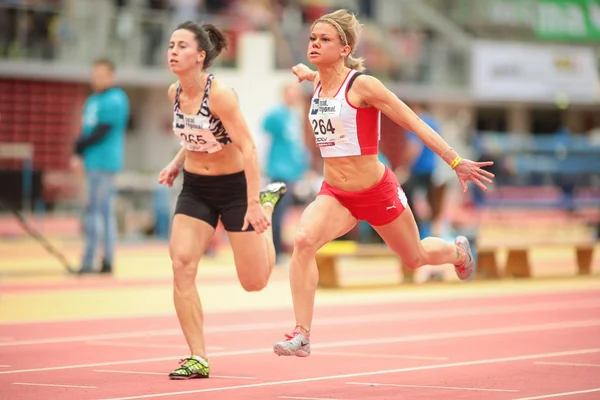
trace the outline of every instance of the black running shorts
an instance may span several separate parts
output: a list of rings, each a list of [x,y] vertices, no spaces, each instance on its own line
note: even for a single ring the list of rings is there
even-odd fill
[[[195,174],[188,172],[183,169],[183,186],[177,200],[175,214],[183,214],[206,222],[216,228],[220,217],[226,231],[235,232],[241,232],[247,207],[247,185],[244,171],[232,174],[212,176]],[[253,227],[249,225],[246,231],[254,231]]]

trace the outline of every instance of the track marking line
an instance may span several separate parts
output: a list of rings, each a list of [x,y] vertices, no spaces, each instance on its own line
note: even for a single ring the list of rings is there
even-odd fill
[[[336,352],[320,351],[314,355],[321,356],[341,356],[356,357],[379,358],[404,359],[417,360],[423,360],[442,361],[450,359],[447,357],[424,356],[414,355],[388,354],[367,353],[347,352]]]
[[[183,344],[171,344],[149,343],[129,342],[107,341],[86,341],[85,344],[99,346],[131,347],[163,348],[169,348],[188,349],[188,346]],[[221,351],[226,350],[222,347],[216,346],[206,346],[206,349],[210,351]]]
[[[258,378],[254,377],[236,376],[218,375],[210,375],[211,378],[228,379],[240,379],[251,380],[255,380]]]
[[[10,365],[0,365],[0,368],[6,368],[10,367]]]
[[[303,397],[285,396],[281,396],[278,398],[282,399],[286,399],[305,400],[340,400],[342,399],[323,398],[307,397]]]
[[[499,392],[519,392],[519,390],[498,389],[486,388],[477,388],[461,387],[439,386],[420,385],[400,384],[375,383],[353,382],[346,382],[346,384],[354,385],[369,386],[383,386],[396,387],[419,388],[423,388],[451,390],[474,391]]]
[[[410,312],[371,314],[317,319],[313,324],[323,326],[336,326],[357,323],[394,322],[412,320],[422,320],[484,315],[492,315],[564,310],[600,308],[600,302],[580,301],[578,302],[552,302],[511,306],[474,307],[454,310],[429,310]],[[0,342],[0,347],[61,343],[81,342],[102,340],[180,335],[182,330],[178,329],[169,329],[127,332],[63,337],[21,340],[6,342]],[[248,332],[269,329],[287,329],[290,325],[290,320],[252,324],[240,324],[206,327],[204,332],[211,333],[236,332]]]
[[[528,360],[549,357],[558,357],[571,355],[588,354],[600,352],[600,348],[587,349],[550,353],[529,354],[529,355],[489,359],[452,363],[394,369],[336,375],[324,376],[291,380],[269,382],[241,385],[220,387],[176,392],[160,393],[145,395],[114,398],[106,398],[100,400],[132,400],[170,396],[210,392],[244,389],[260,387],[277,386],[316,381],[321,381],[341,379],[368,376],[407,372],[448,368],[510,362]],[[531,399],[517,399],[520,400],[533,400]]]
[[[158,372],[137,371],[117,370],[105,370],[101,369],[99,370],[93,370],[94,372],[107,373],[117,373],[126,374],[147,375],[161,375],[166,376],[167,374],[166,373]]]
[[[507,327],[477,329],[461,331],[433,333],[429,334],[421,334],[404,336],[342,341],[310,345],[312,349],[356,346],[397,343],[419,341],[460,338],[476,336],[485,336],[506,334],[566,329],[591,327],[600,326],[600,320],[581,320],[565,322],[542,324],[522,325]]]
[[[94,372],[107,373],[119,373],[126,374],[149,375],[161,375],[165,376],[168,374],[161,372],[156,372],[138,371],[116,370],[94,370]],[[253,380],[257,379],[256,377],[238,376],[214,375],[210,375],[211,378],[226,379],[238,379]]]
[[[402,301],[398,304],[399,299],[395,296],[384,301],[370,301],[366,303],[351,303],[369,306],[375,308],[392,304],[397,304],[401,307],[405,306],[434,304],[457,298],[467,300],[471,299],[492,300],[520,300],[527,296],[528,300],[537,301],[540,297],[557,296],[583,295],[591,297],[600,293],[599,289],[587,287],[582,288],[568,287],[549,287],[535,290],[524,294],[516,290],[512,292],[493,292],[476,290],[472,292],[453,292],[442,296],[428,297],[421,295]],[[140,320],[172,317],[174,313],[168,312],[128,315],[81,317],[60,317],[50,320],[5,321],[0,322],[0,326],[16,326],[43,325],[59,323],[100,322],[130,320]],[[255,310],[262,312],[287,312],[290,308],[286,307],[262,307]],[[236,314],[231,309],[222,311],[207,311],[204,315],[211,316]],[[340,305],[332,304],[323,307],[333,310],[340,308]],[[526,285],[524,286],[530,288],[536,286]],[[578,300],[571,303],[577,304]]]
[[[56,387],[70,388],[74,388],[95,389],[98,387],[94,386],[86,386],[74,385],[54,384],[34,383],[18,382],[14,382],[11,384],[15,385],[34,386]]]
[[[534,364],[543,365],[548,365],[565,366],[569,366],[588,367],[600,367],[600,364],[580,363],[559,362],[549,362],[537,361],[539,362],[534,362]]]
[[[582,390],[578,391],[566,392],[543,395],[532,397],[521,398],[515,399],[513,400],[534,400],[552,398],[559,397],[563,397],[572,395],[583,394],[587,393],[600,392],[600,388],[596,388],[594,389]]]
[[[445,332],[438,333],[391,337],[367,339],[347,341],[339,341],[327,343],[318,343],[310,346],[314,349],[346,347],[382,344],[400,343],[411,342],[471,337],[530,332],[534,332],[600,326],[600,320],[584,320],[547,324],[527,325],[508,327]],[[24,373],[95,367],[166,361],[172,360],[178,356],[162,357],[143,359],[117,361],[38,368],[6,371],[0,371],[0,375],[7,374]],[[272,353],[272,348],[257,348],[253,349],[218,352],[212,353],[209,358],[228,356],[250,355]]]

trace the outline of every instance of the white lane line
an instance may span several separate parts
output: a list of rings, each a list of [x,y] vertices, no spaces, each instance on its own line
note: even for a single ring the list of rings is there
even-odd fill
[[[453,363],[439,364],[424,366],[356,373],[315,377],[302,379],[268,382],[261,383],[221,387],[193,390],[152,394],[147,395],[113,398],[106,398],[100,400],[132,400],[201,393],[234,390],[262,387],[288,385],[293,384],[317,381],[322,381],[387,374],[425,370],[429,370],[477,365],[500,363],[528,360],[547,357],[559,357],[571,355],[599,353],[600,348],[587,349],[552,353],[543,353],[520,356],[489,359]],[[529,399],[518,399],[521,400],[531,400]]]
[[[255,380],[258,378],[254,377],[238,376],[216,375],[212,375],[211,373],[210,377],[212,378],[227,379],[238,379],[251,380]]]
[[[543,395],[539,396],[522,398],[514,399],[515,400],[535,400],[551,398],[568,396],[587,393],[600,392],[600,388],[596,388],[594,389],[582,390],[578,391],[566,392]]]
[[[323,398],[307,397],[303,397],[285,396],[281,396],[278,398],[282,399],[286,399],[305,400],[340,400],[342,399]]]
[[[416,388],[441,389],[448,390],[474,391],[497,392],[518,392],[518,390],[499,389],[485,388],[456,387],[444,386],[415,385],[403,384],[372,383],[356,382],[346,382],[346,384],[354,385],[369,386],[374,386],[372,387],[381,386],[397,387]]]
[[[422,320],[471,316],[508,314],[565,310],[600,308],[600,302],[582,301],[578,302],[553,302],[507,306],[473,307],[461,309],[447,309],[375,314],[370,314],[342,317],[324,318],[315,320],[314,324],[321,326],[334,326],[351,324],[383,322],[391,322],[413,320]],[[0,347],[31,345],[93,341],[101,340],[181,335],[181,329],[170,329],[124,332],[108,334],[99,334],[11,341],[7,342],[0,342]],[[290,325],[290,320],[251,324],[240,324],[206,327],[205,332],[210,333],[237,332],[246,332],[270,329],[287,329]]]
[[[75,388],[94,389],[98,387],[94,386],[86,386],[74,385],[54,384],[34,383],[18,382],[14,382],[11,384],[16,385],[35,386],[56,387],[71,388]]]
[[[515,292],[494,292],[490,291],[482,292],[458,292],[447,295],[429,297],[417,295],[407,300],[403,294],[402,302],[398,303],[399,297],[395,295],[382,301],[378,301],[369,296],[367,304],[356,301],[352,304],[369,306],[375,309],[381,306],[388,306],[393,303],[398,304],[399,307],[416,304],[423,305],[439,304],[450,299],[473,300],[494,300],[501,304],[504,300],[511,301],[521,301],[526,297],[527,302],[533,303],[542,298],[561,296],[566,297],[573,295],[591,297],[600,293],[599,289],[591,288],[587,287],[575,289],[552,287],[542,288],[526,294]],[[171,318],[173,315],[172,311],[143,314],[109,316],[73,317],[61,317],[50,320],[44,319],[20,321],[8,321],[0,322],[0,327],[8,326],[48,325],[58,323],[103,322],[133,321],[162,318]],[[286,307],[261,307],[256,311],[265,312],[287,312],[290,308]],[[230,315],[235,311],[229,310],[223,311],[208,311],[204,313],[210,317]],[[331,304],[324,306],[328,309],[333,310],[340,309],[339,305]],[[577,304],[578,300],[571,303]],[[564,304],[571,301],[563,301]]]
[[[147,375],[161,375],[165,376],[168,374],[161,372],[155,372],[137,371],[117,370],[107,370],[101,369],[99,370],[94,370],[94,372],[107,373],[117,373],[126,374]]]
[[[566,366],[589,367],[600,367],[600,364],[580,363],[559,362],[546,362],[541,361],[537,362],[534,362],[534,364],[543,365],[547,365]]]
[[[138,375],[159,375],[166,376],[167,374],[160,372],[137,371],[119,370],[94,370],[94,372],[107,373],[135,374]],[[211,378],[228,379],[236,379],[253,380],[257,379],[256,377],[238,376],[214,375],[210,375]]]
[[[189,346],[182,344],[166,344],[154,343],[132,342],[103,341],[88,341],[84,343],[89,345],[102,346],[127,347],[159,348],[187,349]],[[210,351],[222,351],[225,349],[223,347],[215,346],[206,346],[206,349]]]
[[[519,326],[446,332],[390,337],[345,341],[339,341],[327,343],[318,343],[311,346],[312,349],[331,348],[383,344],[449,339],[529,332],[534,332],[600,326],[600,320],[584,320],[580,321],[574,321],[548,324],[526,325]],[[7,374],[24,373],[95,367],[166,361],[172,360],[178,356],[164,357],[130,360],[59,366],[28,369],[5,371],[0,371],[0,375]],[[210,358],[218,357],[261,354],[272,353],[272,348],[257,348],[253,349],[219,352],[211,353]]]
[[[320,351],[314,355],[321,356],[338,356],[376,358],[406,359],[413,360],[424,360],[441,361],[448,360],[448,357],[423,356],[417,355],[388,354],[367,353],[347,352],[338,352]]]

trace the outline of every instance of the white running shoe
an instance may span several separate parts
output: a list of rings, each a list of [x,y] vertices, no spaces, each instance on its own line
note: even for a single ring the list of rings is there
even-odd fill
[[[290,356],[307,357],[311,354],[310,345],[310,341],[299,329],[295,329],[291,335],[286,333],[286,339],[287,340],[275,343],[273,349],[275,353],[279,356]]]
[[[468,239],[463,236],[458,236],[456,239],[455,244],[465,252],[466,256],[465,262],[459,266],[455,266],[456,273],[461,280],[465,280],[469,281],[473,279],[475,275],[476,271],[476,264],[473,257]]]

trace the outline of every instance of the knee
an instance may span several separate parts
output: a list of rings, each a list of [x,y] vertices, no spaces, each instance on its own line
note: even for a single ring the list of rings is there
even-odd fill
[[[294,245],[295,253],[304,254],[315,254],[318,249],[318,243],[317,236],[304,228],[300,227],[297,232],[294,241]]]
[[[419,256],[412,259],[407,260],[403,260],[403,263],[406,268],[413,270],[417,269],[427,264],[422,256]]]
[[[413,270],[421,267],[428,264],[429,255],[428,255],[431,248],[428,238],[424,238],[419,244],[419,251],[414,254],[411,259],[403,260],[404,265],[409,269]]]
[[[243,289],[248,292],[258,292],[264,289],[267,285],[268,281],[268,277],[264,278],[259,276],[257,276],[247,279],[241,280],[240,283]]]
[[[412,269],[416,269],[421,267],[425,265],[432,264],[432,260],[439,258],[439,253],[444,251],[440,247],[435,238],[428,237],[420,240],[419,250],[416,256],[406,264],[407,268]]]
[[[244,265],[245,268],[237,267],[239,281],[243,289],[248,292],[257,292],[263,290],[267,286],[270,275],[271,268],[265,268],[264,264],[251,263],[248,265]]]
[[[197,270],[197,261],[195,260],[189,255],[185,253],[177,253],[172,256],[172,267],[174,279],[174,283],[177,288],[184,288],[190,286],[195,286],[195,282]]]

